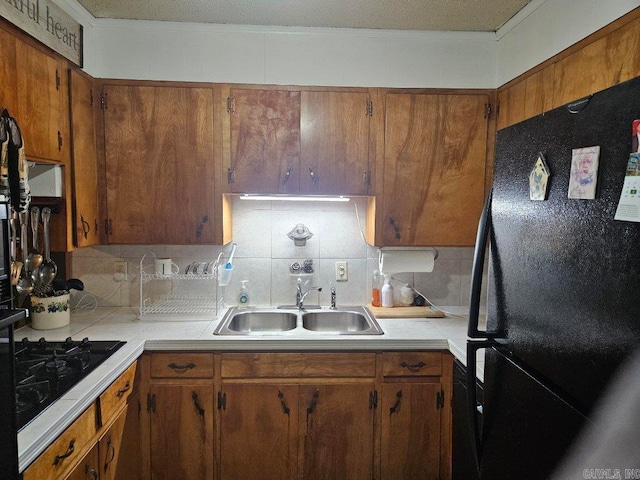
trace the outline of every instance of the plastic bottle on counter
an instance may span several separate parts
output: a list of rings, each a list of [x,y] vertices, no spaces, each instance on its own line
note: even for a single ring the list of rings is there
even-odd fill
[[[246,284],[248,283],[248,280],[243,280],[242,279],[241,284],[240,292],[238,296],[238,305],[241,306],[248,306],[249,304],[249,296]]]
[[[388,308],[394,306],[394,291],[393,287],[390,283],[391,277],[390,275],[384,275],[384,284],[381,290],[381,301],[382,307],[386,307]]]
[[[372,295],[371,302],[372,306],[376,307],[380,307],[381,305],[380,278],[380,274],[378,270],[374,270],[372,280]]]

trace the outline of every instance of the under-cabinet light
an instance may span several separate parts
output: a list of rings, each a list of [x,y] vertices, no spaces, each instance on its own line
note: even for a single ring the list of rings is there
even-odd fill
[[[283,195],[268,195],[248,194],[239,195],[241,200],[265,200],[270,201],[274,200],[281,201],[309,201],[332,202],[348,202],[351,197],[341,196],[305,196]]]

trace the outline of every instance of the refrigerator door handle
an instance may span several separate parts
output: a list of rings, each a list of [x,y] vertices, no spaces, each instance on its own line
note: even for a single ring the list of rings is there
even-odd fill
[[[467,389],[467,412],[469,429],[470,433],[471,449],[476,468],[479,476],[480,470],[480,461],[482,453],[482,445],[480,435],[480,427],[478,419],[478,414],[482,412],[482,407],[479,407],[477,402],[476,377],[477,366],[476,365],[476,356],[477,350],[487,348],[495,344],[487,340],[485,341],[467,341],[466,383]]]
[[[487,195],[479,222],[473,260],[468,327],[468,336],[472,338],[493,338],[495,335],[489,332],[479,330],[478,327],[481,298],[481,293],[485,256],[491,225],[491,203],[493,190],[491,189]]]

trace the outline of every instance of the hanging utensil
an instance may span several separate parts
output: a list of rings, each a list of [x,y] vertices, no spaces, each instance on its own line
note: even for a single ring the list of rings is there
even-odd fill
[[[51,209],[47,207],[42,209],[42,214],[44,237],[44,251],[45,257],[43,262],[38,271],[38,286],[35,293],[39,296],[47,296],[52,290],[51,284],[57,273],[57,266],[50,256],[50,221]]]
[[[11,266],[10,281],[11,285],[16,286],[19,280],[22,267],[22,262],[18,261],[16,253],[17,251],[17,232],[18,228],[17,225],[18,223],[17,214],[13,211],[10,220],[10,258]]]
[[[37,278],[37,271],[43,261],[43,257],[38,250],[38,229],[40,213],[39,207],[35,206],[31,208],[30,218],[32,233],[32,241],[33,251],[27,255],[25,266],[26,270],[33,278]]]
[[[20,273],[19,279],[16,285],[16,290],[20,293],[30,294],[34,290],[34,285],[31,277],[27,272],[25,267],[28,249],[27,245],[28,239],[27,240],[28,215],[29,215],[28,211],[23,211],[19,213],[19,217],[21,233],[20,243],[22,252],[23,264]]]

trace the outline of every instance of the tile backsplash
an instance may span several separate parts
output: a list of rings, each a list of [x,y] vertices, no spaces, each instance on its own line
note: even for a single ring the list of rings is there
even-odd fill
[[[329,304],[330,286],[336,286],[338,304],[363,304],[369,302],[372,272],[378,265],[378,249],[366,245],[362,232],[365,224],[366,202],[364,198],[353,198],[348,203],[260,201],[244,201],[235,196],[233,206],[233,237],[237,247],[233,262],[234,268],[232,279],[228,286],[218,290],[227,306],[236,304],[241,280],[248,280],[250,304],[263,306],[295,303],[295,284],[297,277],[290,274],[289,267],[292,262],[307,259],[313,260],[315,272],[312,276],[303,278],[310,285],[323,287],[322,293],[311,293],[305,300],[307,304]],[[79,249],[72,253],[72,275],[85,283],[85,292],[74,292],[74,301],[89,304],[97,299],[99,306],[139,306],[140,292],[140,259],[149,251],[157,256],[171,258],[183,271],[193,261],[213,261],[222,250],[226,260],[232,246],[142,246],[116,245]],[[403,282],[409,283],[436,305],[468,305],[473,248],[448,248],[441,248],[432,273],[406,273],[394,275],[397,293]],[[297,223],[303,223],[313,234],[304,247],[297,247],[287,235]],[[214,282],[192,280],[180,287],[204,295],[213,295],[217,291]],[[127,281],[116,283],[113,278],[114,261],[126,260],[128,269]],[[335,261],[348,261],[348,282],[335,282]],[[144,272],[153,264],[145,261]]]

